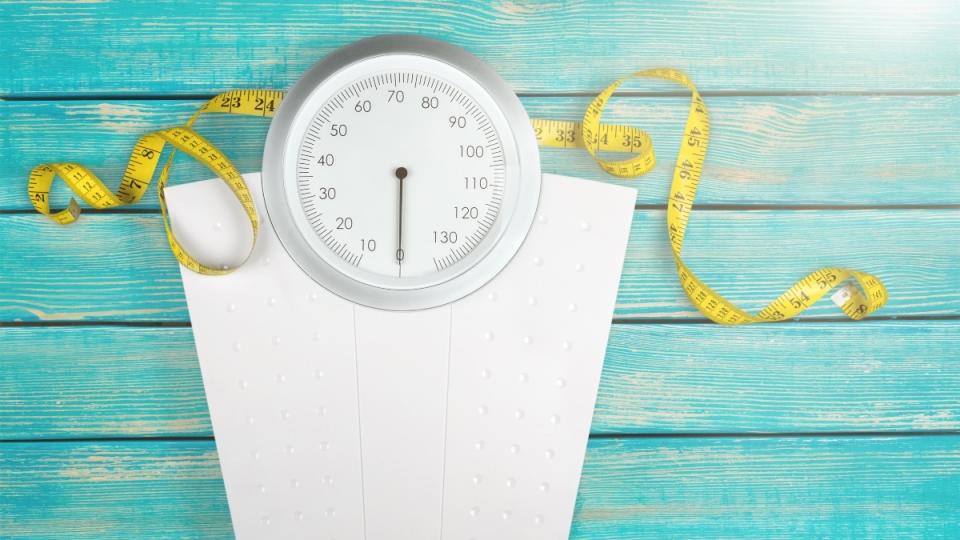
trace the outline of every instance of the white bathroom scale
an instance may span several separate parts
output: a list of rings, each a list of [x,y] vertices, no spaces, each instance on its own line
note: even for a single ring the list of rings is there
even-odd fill
[[[361,41],[333,53],[310,70],[289,92],[271,124],[261,173],[244,175],[263,225],[252,255],[239,270],[224,276],[205,276],[183,269],[182,275],[234,529],[237,538],[400,539],[554,539],[568,536],[635,200],[634,189],[541,173],[535,136],[522,106],[507,84],[480,60],[451,45],[416,37],[390,36]],[[252,239],[248,219],[226,184],[212,180],[168,188],[166,195],[174,231],[190,253],[203,253],[206,264],[233,265],[243,261]]]

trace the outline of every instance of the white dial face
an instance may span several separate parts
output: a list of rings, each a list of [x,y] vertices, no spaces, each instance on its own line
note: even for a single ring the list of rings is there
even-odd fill
[[[286,95],[271,125],[264,151],[264,194],[270,222],[288,253],[309,276],[347,300],[383,309],[424,309],[462,298],[493,278],[517,252],[531,225],[539,199],[540,171],[535,137],[524,109],[506,82],[478,59],[452,45],[412,36],[385,36],[364,40],[335,52],[313,67]]]
[[[496,122],[474,96],[454,82],[421,69],[387,69],[365,74],[336,89],[320,103],[305,127],[296,153],[296,184],[297,206],[315,238],[324,244],[326,257],[376,275],[403,279],[434,275],[456,266],[482,244],[497,222],[507,187],[505,149]]]

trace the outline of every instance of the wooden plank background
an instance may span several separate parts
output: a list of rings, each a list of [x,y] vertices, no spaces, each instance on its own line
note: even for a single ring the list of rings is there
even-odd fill
[[[704,92],[712,114],[713,137],[685,254],[694,270],[729,297],[754,310],[818,264],[838,264],[871,271],[888,282],[892,302],[870,322],[849,323],[826,301],[789,323],[730,329],[707,324],[677,287],[664,230],[664,200],[686,109],[685,95],[667,84],[630,83],[606,116],[651,131],[660,161],[655,172],[634,182],[640,189],[572,535],[576,538],[956,538],[960,533],[960,137],[960,5],[950,0],[911,3],[813,0],[764,4],[738,0],[655,2],[283,2],[0,2],[0,248],[0,538],[229,538],[232,534],[179,275],[166,246],[153,194],[131,209],[87,213],[76,225],[63,229],[32,213],[25,195],[25,175],[35,164],[52,159],[85,162],[108,179],[117,179],[137,134],[183,121],[207,96],[229,88],[286,87],[323,54],[358,38],[385,33],[416,33],[462,45],[490,63],[518,92],[532,117],[578,118],[594,92],[625,73],[662,64],[686,69]],[[199,126],[247,171],[258,170],[266,122],[257,119],[209,118]],[[582,152],[543,150],[543,170],[611,182]],[[210,175],[185,159],[174,171],[181,182]]]
[[[736,0],[720,1],[690,0],[651,3],[580,1],[558,2],[407,1],[371,2],[164,2],[142,1],[130,2],[51,2],[41,6],[13,2],[4,13],[5,53],[19,57],[0,77],[0,92],[16,96],[78,94],[190,94],[263,86],[288,87],[317,59],[336,48],[357,39],[387,33],[415,33],[456,43],[488,61],[521,93],[596,92],[610,82],[641,67],[668,65],[689,71],[704,91],[763,92],[956,91],[958,23],[953,2],[939,0],[913,3],[908,9],[896,2],[797,0],[762,6]]]
[[[939,432],[960,429],[960,368],[955,360],[960,341],[960,324],[956,321],[910,321],[870,321],[859,324],[814,323],[728,328],[705,324],[617,324],[612,331],[592,430],[595,435],[756,433]],[[0,395],[16,395],[19,399],[0,401],[0,432],[6,440],[147,437],[208,437],[212,435],[190,329],[185,327],[148,327],[93,326],[0,328],[0,338],[9,353],[0,358]],[[838,354],[836,343],[851,343],[852,354]],[[56,341],[60,347],[37,348],[36,344]]]
[[[939,96],[723,96],[708,97],[711,116],[710,151],[697,201],[700,208],[722,205],[757,207],[918,205],[959,204],[960,198],[955,172],[960,168],[954,125],[944,119],[960,117],[960,96]],[[95,169],[107,181],[118,182],[126,163],[127,153],[140,133],[184,122],[203,102],[198,99],[171,100],[101,100],[0,102],[0,156],[0,211],[31,208],[23,193],[23,172],[38,163],[56,159],[79,161]],[[641,126],[651,133],[658,158],[656,170],[639,180],[638,204],[663,206],[687,111],[687,97],[628,96],[614,98],[607,109],[604,119]],[[207,115],[199,121],[198,128],[233,158],[242,172],[259,171],[267,120]],[[603,173],[585,153],[546,148],[542,151],[544,171],[610,182],[623,182]],[[532,118],[579,119],[591,98],[560,96],[521,98]],[[204,178],[210,174],[200,165],[185,158],[178,160],[173,181]],[[157,208],[156,198],[152,193],[137,204],[138,208]],[[67,203],[64,192],[55,202]]]

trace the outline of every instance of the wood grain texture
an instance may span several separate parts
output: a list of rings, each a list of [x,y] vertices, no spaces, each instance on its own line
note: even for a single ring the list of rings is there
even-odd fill
[[[848,2],[792,0],[775,4],[696,0],[643,3],[612,3],[601,0],[546,3],[519,1],[476,2],[404,1],[343,3],[327,1],[217,3],[91,2],[10,3],[2,6],[0,56],[9,60],[0,74],[0,94],[41,95],[88,93],[210,93],[238,87],[287,87],[311,65],[332,50],[360,38],[387,33],[417,33],[458,44],[483,58],[520,92],[597,91],[615,79],[640,69],[667,65],[687,70],[704,90],[796,91],[957,90],[960,86],[960,51],[955,38],[960,28],[960,6],[951,0],[928,0],[911,4],[908,9],[896,2]]]
[[[742,307],[756,311],[809,271],[829,263],[873,272],[888,284],[891,300],[879,315],[960,315],[960,250],[948,239],[960,237],[960,213],[954,210],[813,210],[805,211],[695,211],[683,255],[694,272]],[[177,265],[169,251],[158,215],[88,214],[70,227],[62,227],[37,214],[0,215],[0,253],[0,321],[101,321],[105,320],[188,321],[188,315]],[[616,311],[617,318],[703,318],[680,291],[665,233],[665,212],[658,210],[637,210],[634,217]],[[843,317],[839,310],[826,298],[807,311],[802,317]]]
[[[572,534],[575,539],[716,538],[955,538],[960,530],[960,443],[960,418],[960,252],[954,239],[960,238],[960,134],[954,126],[960,107],[960,4],[951,0],[892,2],[792,0],[770,4],[725,0],[680,0],[675,2],[382,0],[344,3],[332,0],[280,2],[55,1],[39,3],[0,0],[0,347],[0,538],[233,538],[190,328],[163,327],[188,321],[180,278],[162,233],[153,192],[131,213],[91,213],[66,229],[28,212],[24,181],[31,166],[53,159],[83,161],[115,184],[136,136],[157,127],[180,124],[208,94],[239,87],[286,88],[325,53],[359,38],[391,32],[420,34],[462,45],[488,62],[519,92],[531,116],[577,119],[592,95],[616,78],[642,68],[667,65],[687,70],[708,98],[714,130],[698,202],[714,207],[694,212],[685,254],[692,268],[728,297],[754,310],[817,265],[838,264],[875,272],[890,286],[891,302],[879,315],[912,319],[856,323],[809,322],[730,328],[704,324],[678,288],[665,235],[663,204],[687,103],[679,88],[654,82],[628,83],[632,96],[614,99],[606,118],[651,130],[660,160],[654,173],[635,182],[641,190],[615,316],[644,323],[613,325]],[[200,127],[247,171],[258,170],[266,122],[256,119],[204,119]],[[544,171],[612,182],[580,151],[543,150]],[[174,173],[187,182],[210,174],[183,158]],[[840,313],[824,300],[804,318],[836,317]],[[770,210],[739,211],[729,205],[774,207]],[[90,326],[43,326],[76,321]],[[66,203],[62,188],[53,202]]]
[[[712,139],[697,203],[753,205],[847,205],[960,204],[960,185],[954,175],[960,168],[960,135],[952,120],[960,116],[960,96],[919,97],[859,96],[737,97],[720,96],[707,98],[712,117]],[[0,102],[0,191],[0,210],[31,209],[25,190],[26,176],[34,165],[51,161],[79,161],[91,167],[110,185],[116,187],[135,139],[151,130],[183,123],[203,101],[134,100],[130,101],[66,101]],[[632,97],[615,98],[604,117],[608,120],[643,127],[652,133],[659,163],[650,175],[626,182],[639,187],[638,204],[664,204],[687,111],[686,98]],[[268,120],[210,114],[198,124],[200,131],[219,145],[245,173],[259,170]],[[544,171],[616,183],[624,183],[604,173],[583,150],[542,149],[541,154]],[[590,98],[535,97],[522,99],[531,117],[579,120]],[[179,159],[174,178],[189,181],[210,177],[209,170],[187,158]],[[68,198],[68,190],[58,183],[53,206],[64,207]],[[155,192],[151,189],[138,208],[158,208]]]
[[[0,440],[57,439],[109,437],[213,436],[191,328],[71,327],[35,328],[0,328]]]
[[[187,442],[77,443],[0,443],[0,531],[4,538],[122,539],[141,538],[232,538],[232,528],[214,441]]]
[[[795,438],[607,439],[590,441],[571,539],[714,538],[951,538],[960,526],[960,508],[955,504],[960,488],[960,438],[953,436],[931,437],[847,438],[813,437]],[[213,441],[145,442],[0,444],[0,529],[11,538],[230,538],[232,531]]]
[[[841,438],[819,437],[756,439],[731,439],[727,438],[594,440],[590,443],[571,537],[592,539],[731,538],[791,539],[798,538],[864,539],[907,538],[952,538],[960,528],[960,507],[956,503],[960,488],[960,439],[953,436],[924,438]]]
[[[955,360],[960,341],[960,321],[883,321],[854,324],[803,323],[731,328],[708,325],[613,325],[592,430],[595,434],[647,433],[848,432],[960,430],[960,365]],[[138,437],[212,436],[190,328],[93,327],[0,328],[0,440]]]
[[[960,321],[868,321],[857,323],[807,323],[728,328],[714,325],[616,325],[611,333],[593,427],[593,433],[616,433],[871,432],[913,432],[960,429],[960,364],[956,361],[960,344]]]

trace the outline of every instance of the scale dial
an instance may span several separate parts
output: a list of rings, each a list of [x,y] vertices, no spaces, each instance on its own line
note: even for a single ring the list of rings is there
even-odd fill
[[[313,116],[297,148],[297,203],[315,233],[333,253],[352,266],[385,276],[410,277],[434,274],[456,264],[481,244],[496,222],[503,202],[506,177],[503,143],[491,117],[471,96],[454,84],[429,73],[411,70],[385,70],[359,79],[337,90]]]
[[[335,52],[314,67],[289,92],[270,127],[264,156],[264,192],[270,219],[284,247],[307,274],[332,291],[354,302],[386,309],[421,309],[449,302],[478,289],[504,267],[522,243],[532,221],[539,197],[540,171],[535,138],[523,108],[506,83],[478,59],[451,45],[412,36],[388,36],[365,40]]]

